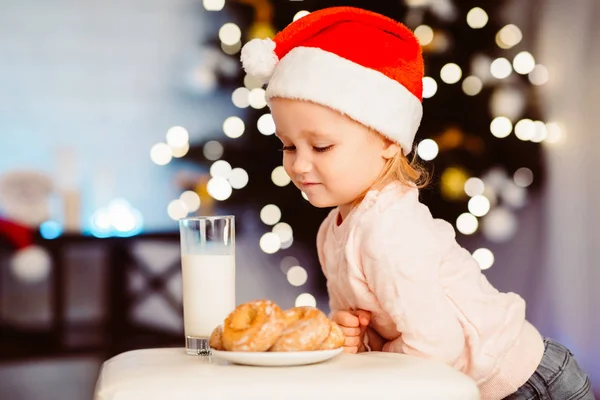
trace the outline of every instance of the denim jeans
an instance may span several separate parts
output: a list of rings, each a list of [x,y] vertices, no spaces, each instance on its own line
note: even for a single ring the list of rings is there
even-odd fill
[[[572,353],[564,346],[551,339],[546,338],[544,341],[545,349],[543,357],[538,367],[530,379],[514,393],[504,399],[506,400],[594,400],[590,380],[586,373],[581,370]]]

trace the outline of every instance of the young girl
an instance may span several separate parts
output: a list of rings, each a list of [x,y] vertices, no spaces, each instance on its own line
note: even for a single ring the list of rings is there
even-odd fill
[[[283,144],[283,164],[295,185],[305,193],[312,204],[318,207],[335,207],[322,224],[317,237],[319,258],[327,281],[332,316],[343,328],[346,335],[345,350],[352,353],[370,350],[393,352],[439,360],[464,372],[477,381],[483,399],[593,399],[589,379],[566,348],[550,339],[544,339],[525,318],[525,302],[515,293],[500,293],[488,283],[471,254],[457,244],[452,226],[432,217],[427,207],[420,203],[418,189],[424,181],[422,171],[407,158],[422,116],[422,90],[423,64],[420,46],[410,30],[387,17],[355,8],[340,7],[317,11],[291,24],[272,40],[252,40],[242,49],[242,60],[247,73],[268,80],[267,95],[279,138]]]

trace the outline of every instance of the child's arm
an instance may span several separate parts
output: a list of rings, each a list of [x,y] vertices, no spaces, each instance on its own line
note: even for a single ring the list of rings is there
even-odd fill
[[[323,251],[325,244],[327,233],[335,220],[336,214],[334,209],[329,214],[325,220],[321,224],[318,230],[316,239],[318,260],[324,275],[327,280],[331,279],[326,263],[326,257]],[[328,316],[330,319],[337,311],[344,310],[340,300],[332,293],[328,289],[330,314]]]
[[[403,204],[385,211],[362,232],[361,250],[365,277],[382,307],[391,317],[398,331],[402,333],[401,337],[384,345],[382,350],[436,359],[455,366],[460,362],[465,344],[464,333],[453,306],[446,296],[439,274],[443,256],[454,242],[454,231],[449,224],[434,220],[426,207],[415,201],[416,204]]]

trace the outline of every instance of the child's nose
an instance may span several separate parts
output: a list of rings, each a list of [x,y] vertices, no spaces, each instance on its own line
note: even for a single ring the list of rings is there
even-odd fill
[[[309,158],[298,154],[296,157],[292,166],[292,170],[295,175],[301,175],[310,172],[312,165]]]

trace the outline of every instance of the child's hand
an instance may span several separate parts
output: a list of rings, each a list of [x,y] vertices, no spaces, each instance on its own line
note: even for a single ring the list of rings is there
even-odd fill
[[[368,344],[372,351],[382,351],[383,347],[386,342],[386,340],[376,331],[372,328],[368,326],[366,333],[368,337]]]
[[[364,345],[364,336],[371,318],[370,312],[363,310],[359,310],[357,311],[338,311],[332,316],[332,320],[340,326],[345,336],[345,340],[343,350],[347,353],[356,353],[365,351],[366,349]]]

